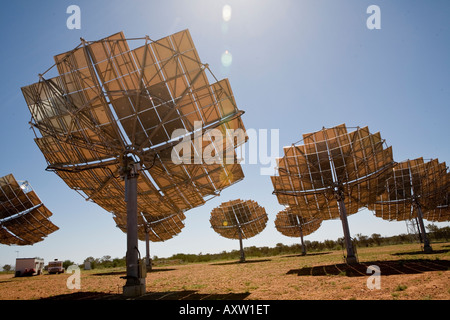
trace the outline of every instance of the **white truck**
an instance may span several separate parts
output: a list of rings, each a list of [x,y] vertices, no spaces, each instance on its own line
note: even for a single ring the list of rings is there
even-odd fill
[[[14,277],[39,275],[43,273],[44,264],[44,260],[39,258],[16,258],[15,275],[16,276]]]
[[[55,260],[48,263],[48,265],[47,270],[49,274],[64,273],[65,269],[63,267],[63,261],[60,261],[56,259]]]

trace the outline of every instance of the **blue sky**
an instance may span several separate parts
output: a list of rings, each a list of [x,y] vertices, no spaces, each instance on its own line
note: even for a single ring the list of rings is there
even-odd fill
[[[0,266],[14,263],[16,257],[41,256],[47,261],[57,258],[81,263],[88,256],[101,257],[105,255],[124,257],[126,248],[126,237],[115,225],[111,215],[93,203],[87,202],[54,174],[45,171],[46,162],[33,140],[34,136],[29,126],[30,114],[20,91],[21,87],[37,81],[38,75],[53,64],[53,56],[79,45],[79,37],[92,41],[122,30],[128,38],[148,35],[155,40],[184,29],[189,29],[202,61],[209,64],[217,78],[229,78],[239,108],[245,111],[243,118],[246,129],[279,129],[280,149],[301,139],[302,134],[345,123],[349,126],[368,126],[372,133],[378,131],[392,148],[396,162],[419,157],[438,159],[449,163],[450,73],[450,3],[446,1],[363,1],[347,0],[333,1],[263,0],[217,1],[213,0],[121,1],[16,1],[3,4],[1,13],[2,47],[0,57],[3,80],[0,88],[2,98],[0,124],[1,140],[0,177],[12,172],[17,179],[28,180],[41,199],[53,213],[51,220],[61,229],[36,245],[22,247],[0,245]],[[151,254],[163,257],[178,253],[210,253],[238,249],[238,242],[220,237],[209,226],[209,212],[222,202],[237,198],[253,199],[265,208],[269,215],[268,226],[262,233],[244,242],[245,246],[273,246],[280,242],[287,244],[298,243],[298,239],[285,237],[275,230],[274,221],[276,213],[283,208],[277,202],[269,176],[260,175],[260,165],[243,165],[245,176],[243,181],[223,191],[221,196],[187,212],[186,226],[181,234],[163,243],[151,243]],[[366,209],[349,217],[351,235],[379,233],[385,236],[407,232],[405,223],[381,221]],[[312,240],[336,239],[342,236],[341,221],[324,221],[319,230],[305,239]],[[67,6],[77,4],[81,10],[81,30],[69,30],[66,26]],[[374,4],[381,8],[381,30],[370,30],[366,27],[367,7]],[[221,63],[221,56],[227,49],[232,55],[232,64],[226,68]],[[222,7],[227,4],[233,9],[229,22],[222,20]],[[141,254],[145,251],[144,243],[140,242]]]

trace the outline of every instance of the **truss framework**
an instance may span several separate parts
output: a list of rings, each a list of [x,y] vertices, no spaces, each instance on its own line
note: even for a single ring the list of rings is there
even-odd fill
[[[370,203],[376,201],[377,195],[384,191],[384,183],[391,173],[390,169],[394,164],[391,147],[385,147],[385,142],[381,137],[379,133],[371,134],[367,126],[363,128],[357,127],[353,132],[347,132],[347,127],[343,124],[332,128],[324,128],[317,132],[303,135],[303,144],[284,147],[284,157],[278,159],[278,175],[271,177],[274,188],[274,193],[277,197],[280,204],[288,205],[291,211],[306,218],[318,218],[323,220],[339,218],[341,213],[336,198],[343,199],[348,214],[353,214]]]
[[[210,222],[213,229],[223,237],[231,239],[240,239],[240,237],[247,239],[259,234],[266,226],[268,219],[265,209],[259,205],[256,201],[236,199],[223,203],[211,211]]]
[[[52,223],[49,219],[52,213],[41,201],[35,192],[34,192],[28,184],[28,189],[22,188],[12,174],[9,174],[0,178],[0,243],[8,245],[32,245],[43,240],[50,234],[60,229]]]
[[[423,218],[432,221],[448,221],[448,196],[450,188],[450,184],[448,168],[444,162],[440,163],[438,159],[433,159],[426,161],[422,158],[418,158],[411,160],[406,160],[398,163],[392,170],[392,175],[386,182],[386,191],[377,197],[377,201],[369,205],[369,209],[375,211],[376,216],[386,220],[395,220],[397,221],[410,220],[418,217],[418,210],[414,210],[419,206],[423,214]]]
[[[48,164],[47,170],[54,171],[68,186],[106,210],[112,213],[116,222],[123,225],[126,219],[125,182],[122,178],[130,169],[129,164],[139,163],[140,168],[137,185],[138,211],[149,222],[158,217],[181,213],[201,205],[207,200],[220,194],[223,189],[243,179],[244,174],[233,150],[244,142],[226,133],[245,129],[241,119],[242,111],[238,110],[228,79],[216,80],[208,65],[201,62],[188,29],[155,41],[147,37],[126,39],[122,31],[98,41],[84,41],[73,50],[54,56],[55,65],[40,76],[40,82],[21,88],[32,116],[31,124],[35,131],[37,144]],[[174,164],[172,160],[183,155],[173,155],[173,147],[187,137],[201,136],[200,142],[193,140],[190,145],[193,156],[203,155],[206,149],[217,158],[214,163],[190,163]],[[215,129],[223,134],[223,139],[215,141],[210,133]],[[55,66],[59,75],[51,78],[44,77]],[[230,152],[234,155],[233,163],[226,163],[224,155]],[[131,42],[141,44],[133,50],[128,46]],[[214,79],[214,83],[209,83],[208,75]]]
[[[355,213],[360,209],[375,201],[377,196],[384,191],[384,183],[391,173],[390,169],[394,164],[391,147],[385,147],[385,142],[379,133],[372,134],[367,127],[357,127],[353,132],[348,132],[345,123],[332,128],[323,128],[319,131],[303,135],[303,144],[295,144],[284,148],[284,157],[278,159],[278,175],[271,177],[274,188],[274,192],[280,204],[288,206],[293,213],[308,219],[318,219],[323,220],[340,218],[342,223],[347,252],[347,263],[353,263],[357,261],[356,254],[351,240],[347,216]]]
[[[322,220],[318,219],[307,219],[297,214],[292,214],[289,207],[277,213],[275,221],[275,226],[277,230],[281,233],[286,236],[293,237],[301,237],[309,235],[317,230],[321,226]]]

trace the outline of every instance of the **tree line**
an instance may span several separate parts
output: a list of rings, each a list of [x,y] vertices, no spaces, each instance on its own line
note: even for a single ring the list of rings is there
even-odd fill
[[[393,236],[383,237],[379,234],[375,233],[369,236],[358,234],[353,239],[354,244],[358,247],[364,247],[383,246],[399,244],[418,243],[420,240],[417,235],[407,234],[402,234]],[[157,258],[153,260],[155,263],[174,260],[186,263],[205,262],[217,260],[228,260],[239,259],[240,255],[240,250],[234,250],[230,252],[224,251],[220,253],[212,254],[187,254],[179,253],[174,255],[169,258],[161,259]],[[246,257],[265,257],[288,254],[300,254],[302,251],[300,240],[298,244],[286,245],[278,242],[275,247],[260,247],[252,246],[244,248]],[[344,238],[339,238],[336,240],[313,241],[305,240],[305,245],[308,252],[319,252],[326,251],[343,250],[344,246]],[[427,225],[428,235],[431,242],[450,241],[450,227],[444,227],[440,228],[435,225]]]
[[[207,262],[219,260],[235,260],[240,258],[240,250],[233,250],[231,251],[223,251],[219,253],[193,254],[178,253],[166,258],[160,258],[154,255],[151,262],[155,265]],[[398,244],[417,243],[421,240],[416,235],[406,234],[384,237],[379,234],[375,233],[369,236],[358,234],[353,238],[354,244],[358,247],[367,247],[393,245]],[[250,246],[244,248],[246,257],[265,257],[288,254],[300,254],[302,250],[300,240],[298,244],[286,245],[278,242],[275,247],[262,247]],[[87,261],[92,269],[113,268],[126,266],[126,257],[113,259],[110,255],[106,255],[100,258],[88,257],[84,261],[79,267],[83,269]],[[308,252],[317,252],[337,250],[343,250],[344,246],[344,238],[339,238],[335,240],[313,241],[305,240],[305,245]],[[427,234],[431,242],[450,241],[450,226],[440,228],[433,224],[431,224],[426,227],[428,231]],[[63,263],[64,269],[76,263],[66,259]],[[10,265],[6,265],[2,267],[4,271],[9,271],[14,268]]]

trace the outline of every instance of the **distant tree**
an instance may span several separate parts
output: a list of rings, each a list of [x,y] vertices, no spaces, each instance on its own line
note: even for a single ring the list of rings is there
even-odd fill
[[[370,238],[371,242],[377,245],[377,246],[381,246],[380,245],[382,241],[382,238],[380,234],[374,233],[373,233]]]
[[[89,262],[91,267],[91,269],[95,269],[97,266],[96,259],[95,259],[91,256],[87,258],[86,258],[83,263],[83,264],[87,262]]]
[[[6,263],[3,267],[3,270],[7,272],[8,272],[12,269],[11,265],[7,264]]]
[[[116,258],[112,260],[112,267],[122,267],[126,266],[126,260],[123,258]]]
[[[107,255],[106,255],[102,257],[99,262],[101,266],[105,268],[109,268],[113,267],[113,262],[111,260],[111,256]]]
[[[369,240],[368,236],[366,236],[360,233],[359,233],[355,236],[357,237],[357,241],[360,246],[368,246],[368,238]]]
[[[66,271],[67,269],[70,265],[76,264],[72,261],[70,260],[67,260],[63,261],[63,267]]]
[[[331,240],[327,240],[329,239],[325,240],[324,240],[323,244],[324,248],[331,250],[334,249],[335,245],[336,245],[335,241]]]
[[[433,224],[430,224],[426,226],[426,229],[428,229],[428,232],[430,236],[433,240],[448,240],[450,237],[450,227],[444,227],[440,228],[437,226]]]

